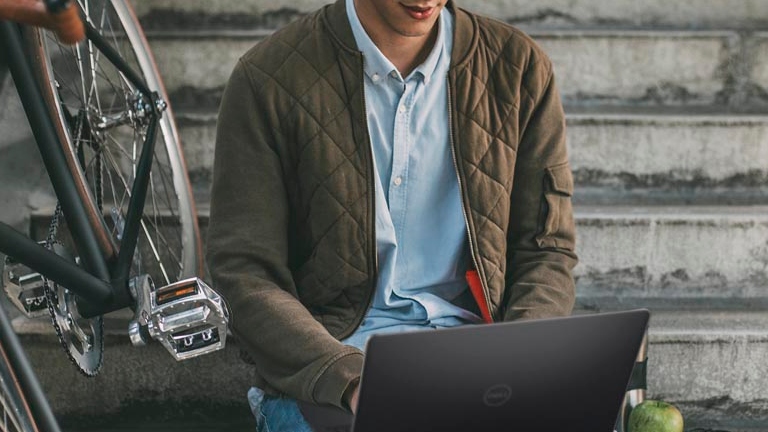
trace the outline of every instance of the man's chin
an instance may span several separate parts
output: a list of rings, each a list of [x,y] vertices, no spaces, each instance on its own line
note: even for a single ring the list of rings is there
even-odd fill
[[[420,38],[429,35],[433,30],[437,22],[434,21],[430,23],[418,23],[414,25],[402,26],[396,30],[402,36],[409,37],[413,37]]]

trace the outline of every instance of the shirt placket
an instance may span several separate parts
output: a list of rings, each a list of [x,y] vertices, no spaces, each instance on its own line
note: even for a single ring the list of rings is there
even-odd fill
[[[393,147],[392,168],[389,189],[390,212],[398,244],[398,256],[405,256],[408,240],[405,236],[405,222],[406,218],[409,181],[408,177],[409,167],[409,152],[413,143],[409,124],[412,115],[416,83],[408,80],[404,85],[402,94],[395,109],[395,117],[393,135]],[[408,271],[408,263],[398,259],[397,265],[399,269],[398,273],[401,279],[396,282],[394,287],[400,287],[407,277]],[[403,295],[402,290],[396,289],[398,295]]]
[[[392,166],[389,189],[389,199],[391,212],[397,235],[399,240],[403,232],[403,222],[405,218],[408,181],[408,155],[411,142],[409,131],[409,121],[412,110],[412,102],[410,86],[406,84],[395,108],[395,116],[393,136],[393,147]]]

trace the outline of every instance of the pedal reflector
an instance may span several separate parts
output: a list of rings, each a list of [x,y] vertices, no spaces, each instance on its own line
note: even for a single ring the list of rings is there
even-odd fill
[[[228,311],[223,298],[199,278],[192,278],[156,289],[147,275],[133,280],[131,289],[136,297],[137,305],[135,318],[128,327],[134,345],[146,344],[144,333],[157,340],[167,349],[176,360],[184,360],[219,350],[224,348],[229,317]]]

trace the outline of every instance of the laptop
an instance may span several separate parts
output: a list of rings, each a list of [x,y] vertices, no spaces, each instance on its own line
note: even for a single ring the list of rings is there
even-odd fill
[[[545,432],[559,431],[612,432],[614,427],[650,315],[646,309],[620,312],[583,315],[560,318],[469,326],[440,330],[372,336],[368,343],[361,381],[357,416],[353,416],[337,408],[300,403],[301,412],[316,432],[447,432],[496,431]]]

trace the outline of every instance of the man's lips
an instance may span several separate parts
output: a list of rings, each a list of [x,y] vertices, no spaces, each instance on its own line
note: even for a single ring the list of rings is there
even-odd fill
[[[428,18],[434,13],[435,7],[431,7],[409,6],[401,3],[401,4],[412,18],[419,20],[424,20]]]

